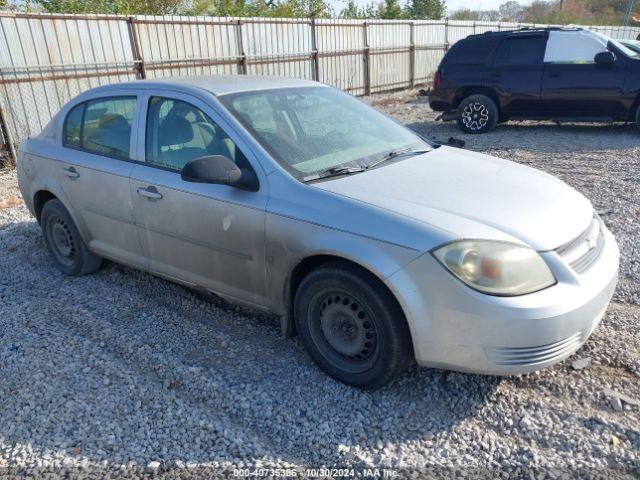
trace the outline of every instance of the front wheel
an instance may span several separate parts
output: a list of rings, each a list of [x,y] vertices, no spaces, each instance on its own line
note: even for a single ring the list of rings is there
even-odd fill
[[[458,114],[457,123],[460,129],[465,133],[474,134],[486,133],[494,129],[498,121],[498,109],[494,101],[490,98],[484,95],[472,95],[463,99],[458,108]]]
[[[344,383],[363,388],[377,388],[389,382],[405,371],[414,360],[410,334],[403,314],[395,300],[376,278],[349,265],[336,262],[312,271],[301,283],[295,296],[294,316],[298,333],[313,359],[329,375]]]

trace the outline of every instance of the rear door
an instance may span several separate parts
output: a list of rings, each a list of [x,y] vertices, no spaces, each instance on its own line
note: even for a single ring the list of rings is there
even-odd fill
[[[143,98],[146,124],[140,128],[138,151],[143,161],[136,165],[131,176],[131,189],[136,220],[143,249],[152,271],[181,282],[207,289],[243,302],[258,305],[266,305],[265,226],[265,212],[268,195],[266,178],[247,144],[233,130],[220,114],[207,103],[193,96],[171,91],[161,91],[155,95],[150,93]],[[240,168],[252,168],[261,182],[259,191],[251,192],[224,185],[187,182],[182,180],[180,170],[190,161],[208,155],[224,155],[237,163]]]
[[[571,118],[582,117],[605,118],[625,118],[624,89],[626,66],[619,58],[614,65],[605,67],[595,65],[594,55],[607,50],[607,41],[585,31],[550,31],[545,56],[545,65],[543,78],[542,99],[545,107],[553,116]]]
[[[507,36],[495,51],[487,83],[496,90],[501,101],[501,113],[507,117],[534,117],[541,114],[541,104],[540,99],[542,83],[543,65],[543,58],[546,40],[546,32],[536,32],[536,33]]]
[[[72,107],[66,115],[62,127],[62,146],[59,157],[58,175],[64,192],[70,201],[76,216],[75,220],[90,248],[103,256],[144,269],[144,260],[135,225],[129,185],[129,175],[133,166],[131,145],[135,145],[135,133],[137,96],[124,90],[122,93],[89,100]]]

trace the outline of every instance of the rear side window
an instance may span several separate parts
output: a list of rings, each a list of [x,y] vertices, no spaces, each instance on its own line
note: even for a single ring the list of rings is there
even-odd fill
[[[488,59],[501,39],[494,36],[487,36],[485,37],[475,37],[471,39],[464,39],[454,44],[450,49],[443,60],[443,63],[454,65],[479,65],[487,63]]]
[[[514,65],[538,65],[542,63],[545,44],[545,38],[541,36],[506,38],[498,48],[494,60],[494,64],[503,66]]]
[[[64,146],[80,147],[81,143],[81,128],[82,118],[84,111],[85,104],[80,104],[72,109],[68,114],[66,118],[64,130]]]
[[[67,115],[64,128],[64,145],[84,150],[95,154],[125,159],[130,159],[130,149],[131,129],[136,107],[136,97],[112,97],[89,101],[77,106]]]

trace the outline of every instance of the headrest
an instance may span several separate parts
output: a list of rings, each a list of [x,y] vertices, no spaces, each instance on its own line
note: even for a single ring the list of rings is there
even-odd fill
[[[166,146],[188,143],[192,140],[194,135],[192,126],[189,121],[182,117],[173,116],[171,117],[167,117],[160,125],[158,134],[160,146]]]
[[[123,129],[129,129],[129,124],[123,115],[119,114],[106,114],[101,117],[99,121],[99,128],[110,128],[114,129],[118,128]]]

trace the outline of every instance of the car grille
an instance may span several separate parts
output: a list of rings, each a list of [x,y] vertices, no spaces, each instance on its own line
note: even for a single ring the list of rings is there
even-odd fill
[[[591,223],[585,231],[575,239],[555,250],[577,273],[584,273],[599,257],[604,247],[604,238],[603,225],[601,220],[597,214],[595,214]]]
[[[491,347],[487,348],[487,356],[493,363],[498,365],[519,366],[531,366],[553,361],[573,352],[583,343],[583,333],[579,332],[574,335],[560,341],[540,346],[516,348],[511,348]]]

